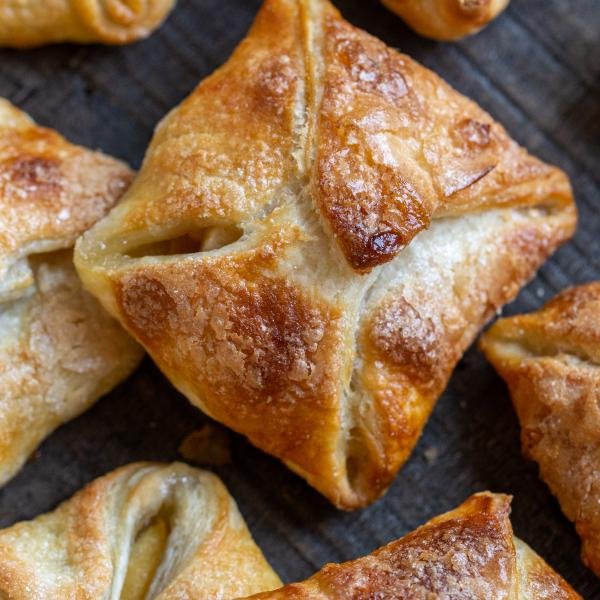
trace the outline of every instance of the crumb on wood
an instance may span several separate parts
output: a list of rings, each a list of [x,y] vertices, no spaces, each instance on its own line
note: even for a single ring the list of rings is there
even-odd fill
[[[37,461],[41,458],[41,451],[37,448],[35,451],[30,454],[26,462],[29,464],[35,463]]]
[[[424,455],[426,459],[429,464],[434,464],[437,460],[439,453],[438,449],[434,446],[429,446],[431,447],[427,447],[424,451]]]
[[[229,436],[227,431],[215,425],[207,424],[194,431],[185,437],[181,443],[178,450],[184,459],[192,463],[200,465],[217,466],[222,466],[231,463],[230,441]]]

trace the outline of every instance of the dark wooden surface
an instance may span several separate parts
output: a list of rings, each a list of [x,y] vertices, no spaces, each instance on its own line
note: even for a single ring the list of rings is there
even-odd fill
[[[536,466],[521,458],[517,423],[504,385],[474,348],[460,362],[414,453],[385,498],[366,510],[349,514],[339,512],[274,459],[254,449],[240,437],[232,435],[233,463],[217,470],[237,500],[260,546],[286,582],[306,577],[327,562],[354,558],[408,532],[434,515],[454,507],[474,491],[488,489],[514,494],[513,521],[516,533],[534,547],[587,598],[600,598],[600,583],[579,561],[579,538],[536,473]],[[491,112],[522,143],[539,156],[564,168],[571,175],[582,217],[577,236],[552,259],[506,312],[532,310],[565,286],[600,277],[600,167],[598,142],[600,135],[600,2],[596,0],[514,0],[506,13],[480,35],[456,44],[439,44],[417,37],[374,0],[338,0],[337,4],[351,21],[407,52],[436,71]],[[31,113],[39,122],[54,127],[78,143],[103,149],[138,167],[156,122],[206,75],[223,62],[247,30],[260,0],[182,0],[164,28],[148,40],[125,48],[59,46],[24,52],[0,51],[0,93]],[[187,403],[146,359],[136,374],[80,418],[62,427],[41,448],[38,456],[0,493],[0,526],[47,511],[91,479],[119,465],[138,459],[176,460],[179,441],[205,419]]]

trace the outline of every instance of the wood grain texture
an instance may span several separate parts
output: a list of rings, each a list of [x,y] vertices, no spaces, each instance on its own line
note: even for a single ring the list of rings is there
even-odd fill
[[[238,437],[232,435],[232,464],[217,469],[238,502],[256,540],[285,582],[306,578],[327,561],[341,561],[363,555],[463,501],[470,493],[484,489],[515,494],[512,518],[516,534],[529,543],[586,598],[600,598],[600,583],[579,561],[579,539],[531,464],[521,458],[518,427],[505,386],[474,348],[461,361],[416,450],[385,498],[368,509],[356,514],[340,514],[297,477]],[[348,19],[437,71],[455,87],[481,104],[533,153],[570,173],[581,213],[579,232],[546,266],[505,312],[511,314],[536,308],[565,286],[600,278],[600,46],[595,42],[600,25],[600,4],[595,0],[514,0],[504,14],[480,34],[456,44],[439,44],[417,36],[375,0],[336,0],[337,5]],[[102,149],[139,167],[154,124],[204,77],[223,62],[246,31],[259,5],[259,0],[181,0],[165,26],[149,40],[123,48],[59,46],[24,52],[0,51],[0,93],[21,106],[42,124],[51,125],[75,142]],[[38,456],[0,494],[0,522],[2,526],[47,510],[98,475],[133,460],[169,460],[177,458],[177,448],[182,439],[204,421],[204,417],[173,390],[148,360],[135,375],[79,419],[63,427],[42,446]]]

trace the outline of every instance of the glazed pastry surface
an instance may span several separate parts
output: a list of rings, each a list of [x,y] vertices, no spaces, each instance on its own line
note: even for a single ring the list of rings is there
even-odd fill
[[[0,331],[0,485],[12,477],[44,438],[58,426],[83,412],[99,397],[110,390],[133,370],[141,357],[141,349],[102,308],[95,298],[83,289],[72,262],[72,249],[75,239],[112,207],[130,182],[132,174],[126,166],[112,158],[70,144],[55,132],[35,125],[27,116],[4,100],[0,99]]]
[[[573,521],[582,540],[582,559],[600,577],[600,282],[595,282],[563,291],[538,312],[498,320],[482,338],[481,346],[487,357],[508,385],[521,426],[521,438],[524,455],[540,464],[540,474],[558,499],[566,516]]]
[[[175,0],[1,0],[0,5],[0,46],[23,48],[38,46],[50,43],[65,42],[124,44],[146,37],[161,24],[175,4]]]
[[[468,35],[476,33],[501,13],[508,5],[510,0],[382,0],[386,6],[397,14],[413,29],[424,36],[440,40],[456,40]]]
[[[146,348],[173,384],[208,415],[245,435],[257,446],[277,456],[340,507],[348,509],[364,506],[382,494],[409,455],[454,366],[486,320],[515,295],[552,251],[572,234],[577,218],[566,174],[526,154],[491,117],[428,70],[351,25],[325,0],[266,0],[251,31],[226,64],[206,80],[158,126],[141,171],[121,204],[78,242],[75,261],[85,284]]]
[[[275,588],[282,584],[254,542],[233,500],[219,479],[212,474],[180,464],[135,463],[118,469],[94,481],[52,512],[0,531],[0,597],[15,600],[53,600],[60,599],[95,600],[190,600],[229,599]]]
[[[416,600],[509,600],[575,600],[581,597],[526,544],[514,536],[509,518],[511,497],[485,492],[474,495],[457,508],[433,519],[413,532],[398,540],[380,548],[368,556],[344,563],[327,565],[315,575],[304,582],[291,584],[273,592],[257,594],[253,599],[339,599],[392,598]]]

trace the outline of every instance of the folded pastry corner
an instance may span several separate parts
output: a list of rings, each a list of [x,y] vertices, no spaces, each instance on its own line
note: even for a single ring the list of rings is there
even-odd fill
[[[126,44],[148,36],[163,22],[175,4],[175,0],[43,0],[1,0],[0,5],[0,47],[28,48],[51,43],[68,42],[118,44]]]
[[[296,599],[327,600],[350,598],[421,598],[431,600],[446,598],[468,598],[474,600],[488,600],[492,598],[518,598],[522,600],[574,600],[582,598],[549,565],[526,544],[514,536],[509,517],[511,500],[509,496],[484,492],[472,496],[456,509],[434,518],[406,536],[378,549],[368,556],[340,564],[330,564],[306,581],[289,585],[277,590],[252,596],[254,600]]]
[[[481,348],[507,384],[521,425],[521,438],[524,455],[538,463],[541,477],[558,499],[566,516],[573,521],[582,541],[582,559],[600,577],[600,281],[566,290],[554,298],[538,312],[498,320],[482,337]]]
[[[452,41],[478,32],[501,13],[508,5],[510,0],[382,0],[387,7],[398,15],[413,29],[420,34],[437,40]]]
[[[422,66],[346,22],[327,0],[266,0],[251,31],[226,64],[207,79],[158,126],[141,171],[121,204],[77,242],[76,265],[86,285],[143,345],[175,386],[208,415],[248,437],[255,445],[280,458],[341,508],[362,507],[382,495],[408,456],[455,365],[482,325],[532,277],[538,267],[574,230],[577,215],[566,174],[526,154],[489,115]]]
[[[220,598],[236,598],[279,587],[281,582],[253,540],[235,503],[217,476],[182,464],[135,463],[122,467],[92,482],[52,512],[0,531],[0,595],[15,600],[74,598],[121,598],[129,600],[198,600]]]
[[[141,348],[82,286],[73,265],[72,249],[75,239],[108,211],[130,183],[132,172],[119,161],[71,144],[55,132],[35,125],[26,115],[5,100],[0,99],[0,332],[0,486],[14,475],[41,441],[59,425],[79,414],[128,375],[141,359]]]

